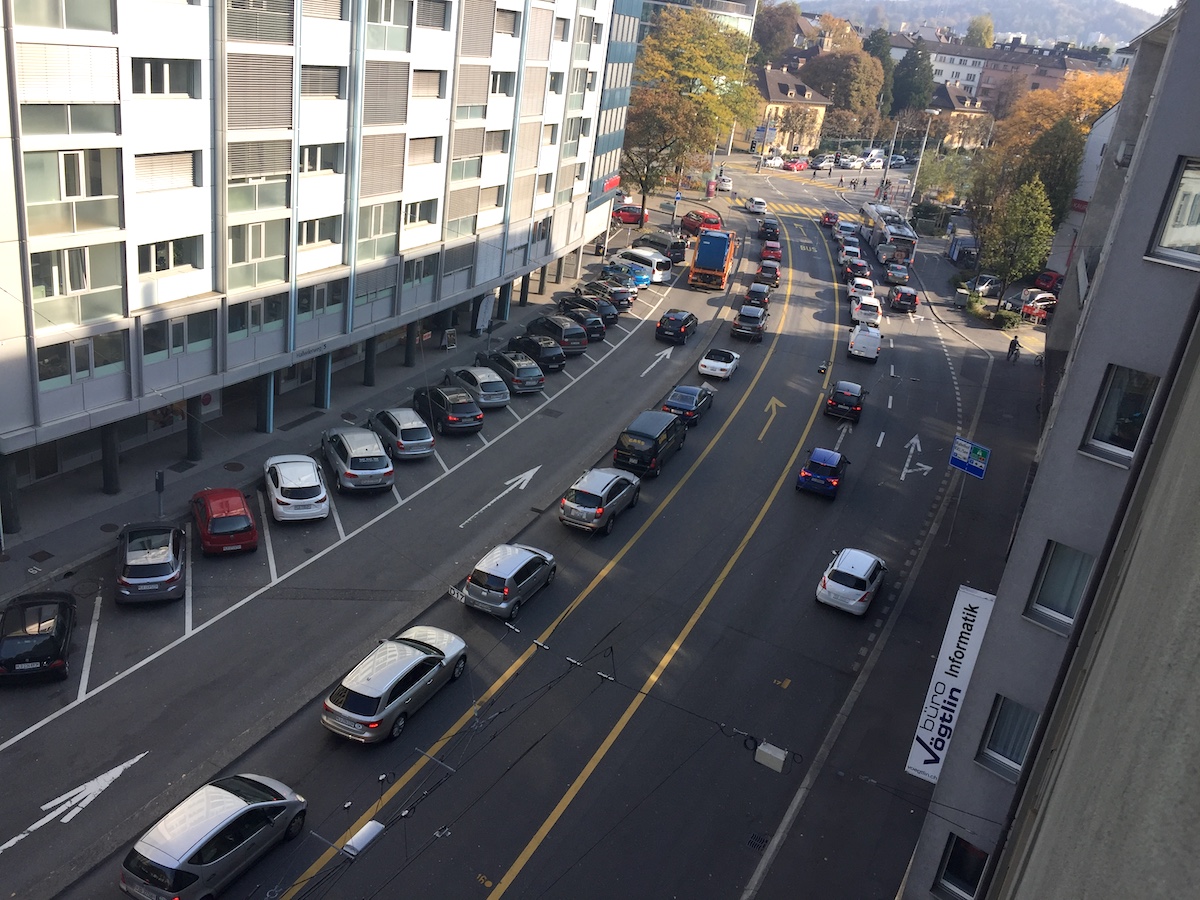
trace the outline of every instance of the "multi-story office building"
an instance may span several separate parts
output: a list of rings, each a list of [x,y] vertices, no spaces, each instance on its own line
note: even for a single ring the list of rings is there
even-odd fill
[[[331,370],[360,361],[368,368],[379,350],[405,341],[411,354],[423,320],[436,330],[457,322],[468,329],[505,316],[516,279],[527,293],[530,273],[562,261],[606,227],[619,158],[637,28],[636,7],[613,19],[613,0],[17,0],[5,4],[7,143],[16,166],[0,187],[1,370],[7,387],[0,398],[0,492],[11,508],[15,487],[97,458],[114,461],[120,447],[218,414],[230,390],[254,394],[260,431],[273,429],[271,399],[280,391],[312,381],[316,404],[328,407]]]
[[[1200,413],[1200,121],[1194,87],[1200,77],[1200,10],[1183,3],[1133,43],[1136,55],[1080,233],[1083,239],[1058,303],[1074,311],[1051,326],[1066,328],[1070,354],[1047,355],[1046,366],[1064,367],[1039,449],[1037,464],[970,683],[961,704],[905,886],[905,898],[1023,898],[1184,896],[1195,891],[1200,805],[1195,774],[1197,714],[1195,679],[1200,608],[1196,603],[1198,482],[1193,473]]]

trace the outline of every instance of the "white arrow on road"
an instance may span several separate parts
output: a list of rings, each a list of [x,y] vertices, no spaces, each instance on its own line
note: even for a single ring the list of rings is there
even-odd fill
[[[909,452],[899,480],[905,480],[906,475],[914,473],[919,473],[926,476],[933,467],[920,463],[910,467],[915,453],[921,452],[921,446],[919,436],[915,435],[904,445]]]
[[[853,424],[847,420],[843,420],[842,424],[839,427],[839,435],[832,450],[839,453],[841,444],[844,438],[853,431]]]
[[[140,754],[99,776],[65,793],[41,806],[48,813],[15,837],[0,846],[0,854],[9,849],[41,827],[61,817],[63,823],[69,822],[120,776],[126,770],[143,758],[150,751],[145,751]]]
[[[671,357],[673,347],[669,347],[656,354],[654,361],[642,372],[640,377],[644,377],[648,373],[660,362]]]
[[[540,469],[539,465],[505,482],[508,487],[478,510],[458,526],[460,529],[472,521],[487,509],[515,489],[524,490],[531,481],[533,477]]]
[[[773,422],[778,410],[786,408],[786,404],[772,396],[769,400],[764,410],[768,415],[767,421],[758,437],[758,441],[761,442],[767,431]]]

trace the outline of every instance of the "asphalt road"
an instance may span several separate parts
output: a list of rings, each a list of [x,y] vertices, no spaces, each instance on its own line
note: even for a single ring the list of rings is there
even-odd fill
[[[705,324],[696,341],[665,356],[651,337],[655,310],[643,303],[604,344],[548,380],[547,397],[519,398],[510,412],[489,413],[482,437],[439,440],[440,459],[402,467],[396,495],[336,498],[337,518],[314,526],[270,527],[271,545],[246,558],[195,561],[190,629],[186,607],[115,609],[103,565],[75,577],[94,580],[101,598],[90,682],[112,686],[71,707],[72,683],[53,699],[64,711],[23,738],[12,739],[46,714],[46,702],[23,697],[1,723],[5,771],[22,773],[0,803],[17,843],[0,852],[12,896],[86,898],[111,894],[120,858],[140,832],[195,787],[224,770],[270,773],[309,798],[308,835],[274,852],[235,885],[229,896],[384,897],[420,890],[451,896],[575,897],[885,897],[896,893],[930,793],[902,767],[956,584],[995,585],[1032,446],[1018,394],[993,387],[988,357],[926,315],[891,317],[884,356],[876,366],[845,358],[846,304],[832,284],[826,239],[808,214],[782,212],[791,278],[776,294],[768,339],[758,346],[731,341],[721,320],[732,298],[677,289],[652,301],[694,310]],[[742,353],[742,366],[660,478],[644,482],[641,501],[606,539],[566,530],[554,518],[554,503],[579,470],[604,460],[620,427],[679,381],[696,382],[694,360],[711,340]],[[322,693],[382,637],[415,619],[460,633],[469,643],[470,670],[418,712],[395,744],[363,748],[330,735],[317,723]],[[516,631],[443,595],[490,545],[512,538],[548,549],[559,559],[559,578],[523,610]],[[812,594],[830,554],[845,545],[871,549],[890,563],[886,590],[861,620],[817,604]],[[955,430],[977,420],[994,449],[995,476],[952,495],[944,464]],[[807,448],[837,445],[853,462],[835,502],[793,491],[795,472]],[[862,421],[851,429],[819,414],[824,388],[835,377],[861,381],[870,391]],[[30,829],[54,797],[137,758],[77,816]],[[368,815],[389,827],[355,862],[322,860]],[[808,188],[797,176],[771,175],[761,181],[767,200],[805,205]],[[753,747],[764,742],[782,749],[781,774],[755,761]],[[742,270],[754,271],[758,241],[746,240]],[[536,468],[525,490],[506,489],[506,481]]]

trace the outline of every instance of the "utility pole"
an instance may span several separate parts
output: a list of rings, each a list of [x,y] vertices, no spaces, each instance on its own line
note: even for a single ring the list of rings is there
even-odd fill
[[[921,146],[916,168],[914,172],[912,188],[905,207],[904,218],[907,221],[910,215],[913,199],[916,192],[920,169],[923,159],[933,117],[940,114],[940,110],[932,109],[926,109],[927,119],[927,123]]]

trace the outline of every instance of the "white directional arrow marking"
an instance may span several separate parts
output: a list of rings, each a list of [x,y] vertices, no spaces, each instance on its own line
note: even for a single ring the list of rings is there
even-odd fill
[[[924,476],[933,468],[928,465],[920,463],[912,464],[914,453],[921,452],[921,446],[918,435],[914,435],[905,445],[909,452],[901,474],[900,480],[904,481],[907,474],[918,473]]]
[[[125,771],[143,758],[149,751],[145,751],[103,774],[65,793],[41,806],[48,813],[15,837],[0,846],[0,854],[9,849],[41,827],[61,817],[63,823],[69,822],[120,776]]]
[[[839,434],[833,448],[834,452],[839,452],[841,444],[844,438],[853,431],[853,426],[851,422],[844,420],[839,427]]]
[[[457,527],[461,529],[506,495],[515,489],[524,490],[531,481],[533,477],[540,469],[539,465],[505,482],[508,487],[473,514]]]
[[[758,441],[761,442],[770,426],[773,422],[778,410],[786,408],[786,404],[772,396],[769,400],[764,410],[768,415],[767,421],[758,437]]]
[[[642,372],[640,377],[644,377],[648,373],[660,362],[671,357],[673,347],[669,347],[657,353],[653,362]]]

